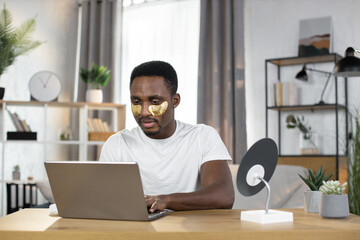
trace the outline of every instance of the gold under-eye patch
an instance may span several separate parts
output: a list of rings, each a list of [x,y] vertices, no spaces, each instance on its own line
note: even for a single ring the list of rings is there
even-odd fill
[[[166,101],[165,100],[162,104],[158,105],[150,105],[149,107],[149,111],[152,115],[157,117],[163,115],[166,111],[168,107],[168,102]]]
[[[131,109],[134,115],[135,116],[136,116],[140,115],[141,111],[141,105],[137,105],[131,104]]]

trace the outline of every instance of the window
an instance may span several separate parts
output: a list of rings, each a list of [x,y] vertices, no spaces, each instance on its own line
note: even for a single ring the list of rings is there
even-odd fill
[[[131,113],[129,87],[130,75],[133,68],[138,65],[144,62],[154,60],[160,60],[168,62],[174,67],[177,72],[179,83],[178,92],[181,96],[181,102],[175,112],[175,119],[192,124],[196,124],[197,120],[197,89],[198,67],[199,38],[200,16],[200,1],[196,0],[168,1],[162,0],[160,1],[149,1],[124,7],[123,20],[122,64],[121,77],[122,81],[121,86],[121,102],[127,105],[126,128],[131,129],[137,125]]]

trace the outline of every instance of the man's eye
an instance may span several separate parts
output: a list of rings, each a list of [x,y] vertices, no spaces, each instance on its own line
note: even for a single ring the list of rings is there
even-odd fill
[[[137,105],[141,104],[140,103],[140,101],[138,100],[134,100],[133,99],[132,104]]]
[[[151,103],[152,105],[156,105],[160,104],[160,101],[158,100],[152,100]]]

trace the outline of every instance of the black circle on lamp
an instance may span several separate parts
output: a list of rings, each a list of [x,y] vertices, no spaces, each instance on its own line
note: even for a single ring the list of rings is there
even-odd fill
[[[345,53],[345,57],[337,62],[334,68],[333,73],[335,76],[346,77],[353,77],[360,76],[360,59],[356,57],[356,50],[351,47],[350,47],[346,49]]]
[[[308,76],[306,72],[306,65],[304,65],[301,71],[298,73],[297,74],[295,78],[299,80],[306,81],[308,81]]]
[[[263,179],[268,182],[271,178],[275,170],[277,164],[278,156],[278,151],[276,143],[272,139],[268,138],[264,138],[255,143],[247,152],[243,158],[240,165],[238,169],[236,183],[237,183],[237,187],[240,193],[245,196],[250,196],[254,195],[260,191],[266,186],[261,180],[257,185],[250,185],[247,180],[247,177],[250,170],[254,168],[254,166],[260,166],[264,171]]]

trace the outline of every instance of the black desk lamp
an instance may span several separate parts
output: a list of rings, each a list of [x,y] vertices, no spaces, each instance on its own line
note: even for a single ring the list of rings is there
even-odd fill
[[[345,57],[340,60],[336,64],[333,71],[333,75],[343,77],[356,77],[360,76],[360,59],[356,56],[356,52],[360,52],[359,50],[355,50],[354,48],[350,47],[348,47],[345,52]]]
[[[311,71],[327,74],[328,76],[327,80],[324,86],[320,97],[320,101],[316,104],[314,105],[322,105],[326,104],[323,100],[323,96],[328,84],[331,77],[332,73],[315,69],[310,68],[306,67],[306,64],[305,64],[300,72],[298,73],[297,74],[295,78],[302,81],[308,81],[308,76],[306,72],[306,70]],[[360,59],[359,60],[360,62]]]

